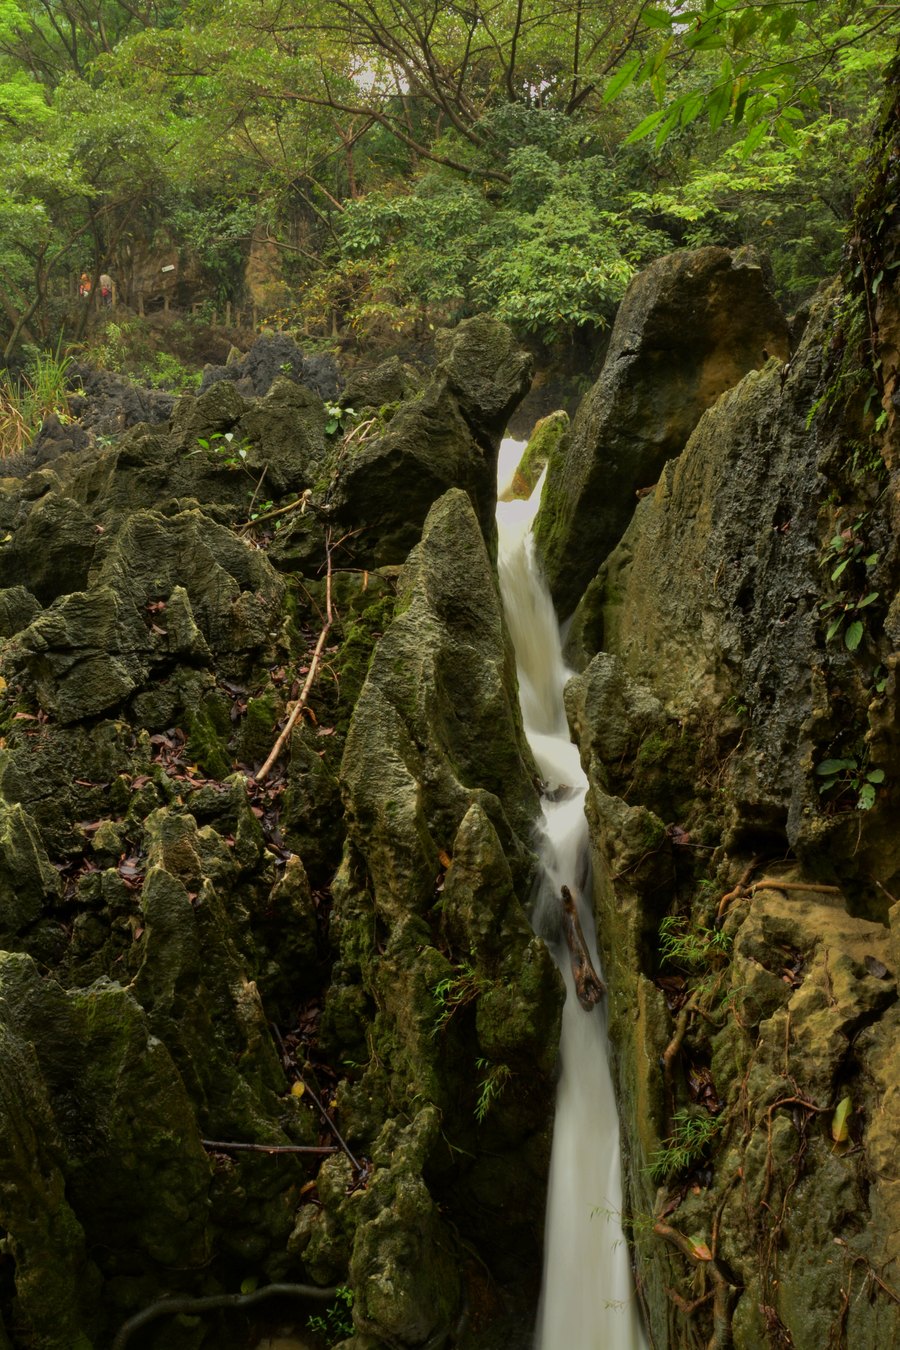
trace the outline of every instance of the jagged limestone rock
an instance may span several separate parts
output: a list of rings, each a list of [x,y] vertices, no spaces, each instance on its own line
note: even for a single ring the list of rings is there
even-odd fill
[[[99,1282],[97,1271],[87,1256],[84,1232],[66,1196],[63,1149],[33,1046],[10,1025],[12,1011],[0,984],[0,1132],[4,1145],[0,1152],[0,1226],[4,1231],[4,1254],[15,1262],[13,1315],[17,1327],[44,1350],[94,1350],[91,1305],[96,1298]],[[0,972],[10,958],[0,953]],[[12,1344],[3,1334],[0,1343]]]
[[[353,542],[354,553],[364,566],[400,563],[416,543],[431,505],[448,489],[460,488],[467,492],[486,540],[495,539],[496,469],[497,453],[508,415],[528,387],[531,371],[530,358],[517,349],[506,326],[483,315],[460,324],[448,337],[433,376],[420,394],[404,400],[381,433],[345,447],[335,465],[336,479],[329,503],[336,521],[345,528],[366,528]]]
[[[895,1091],[886,1051],[896,1033],[896,951],[885,923],[898,872],[895,790],[890,782],[860,811],[859,786],[831,796],[817,767],[840,754],[889,774],[898,730],[891,637],[880,633],[877,610],[865,623],[858,656],[840,640],[826,645],[822,606],[827,604],[837,512],[828,495],[861,493],[868,526],[886,563],[874,581],[855,576],[850,594],[890,585],[895,549],[883,491],[852,471],[846,444],[860,429],[853,405],[811,418],[835,373],[823,370],[841,303],[833,291],[819,296],[789,371],[774,362],[748,375],[703,415],[679,458],[670,462],[583,598],[569,648],[587,668],[568,690],[567,708],[587,766],[599,942],[609,985],[610,1029],[626,1147],[626,1205],[636,1214],[664,1215],[655,1232],[636,1233],[639,1271],[657,1341],[679,1348],[710,1329],[686,1318],[666,1290],[689,1302],[698,1268],[666,1234],[714,1245],[710,1273],[721,1277],[736,1350],[752,1350],[776,1337],[798,1346],[889,1343],[899,1335],[896,1305],[879,1293],[847,1301],[846,1292],[869,1268],[894,1277],[897,1183],[888,1156],[898,1137],[879,1100]],[[658,1188],[646,1169],[678,1144],[678,1111],[712,1128],[713,1140]],[[852,1107],[846,1140],[835,1136],[837,1107],[845,1098]],[[789,887],[782,895],[775,881],[751,891],[770,868]],[[879,660],[886,677],[880,692],[870,680]],[[686,942],[671,958],[673,932]]]
[[[31,622],[41,610],[41,605],[29,590],[22,586],[13,586],[0,591],[0,637],[5,638],[11,637]]]
[[[46,903],[58,897],[62,890],[59,875],[51,865],[34,820],[18,802],[8,806],[0,801],[0,945],[7,946],[12,943],[18,947],[20,936],[42,915]]]
[[[785,361],[789,351],[787,325],[771,293],[762,262],[754,251],[710,247],[676,252],[659,259],[633,279],[618,311],[603,372],[579,409],[569,433],[551,459],[541,508],[535,524],[535,538],[555,603],[562,616],[569,617],[602,560],[618,542],[635,508],[635,493],[655,483],[666,461],[680,452],[704,410],[751,369],[762,366],[773,354]]]
[[[422,536],[400,579],[396,617],[377,646],[348,734],[342,770],[351,836],[364,856],[373,879],[376,907],[393,919],[431,905],[440,849],[448,850],[472,800],[481,801],[511,858],[525,864],[522,841],[529,838],[538,810],[533,767],[523,748],[512,655],[503,624],[498,593],[474,511],[465,493],[457,489],[443,496],[430,511]]]
[[[323,1021],[324,1036],[350,1056],[370,1037],[369,1063],[361,1080],[341,1091],[341,1110],[351,1137],[370,1138],[386,1119],[388,1101],[430,1102],[442,1111],[444,1133],[451,1145],[475,1156],[462,1170],[445,1155],[430,1160],[438,1196],[449,1185],[446,1201],[506,1279],[524,1279],[536,1252],[547,1151],[547,1115],[561,1001],[561,981],[543,943],[532,935],[521,907],[531,881],[530,839],[538,811],[533,768],[522,741],[512,659],[484,540],[468,496],[458,489],[438,500],[399,580],[396,616],[375,649],[348,733],[342,769],[350,842],[334,892],[333,930],[341,946]],[[368,1330],[396,1334],[385,1304],[372,1302]],[[385,1215],[370,1232],[391,1250],[397,1225]],[[410,1191],[426,1201],[428,1193],[418,1180]]]
[[[5,586],[25,585],[41,604],[47,605],[61,594],[84,588],[98,538],[92,518],[80,503],[57,492],[49,492],[35,502],[25,519],[7,543],[0,545],[0,566]]]
[[[395,405],[421,388],[422,379],[411,367],[402,363],[399,357],[394,356],[370,369],[356,368],[349,376],[341,396],[342,404],[358,411],[365,409],[381,409],[388,405]]]

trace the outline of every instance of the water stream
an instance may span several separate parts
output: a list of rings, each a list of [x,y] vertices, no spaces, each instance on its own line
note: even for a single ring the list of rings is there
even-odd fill
[[[576,997],[567,946],[559,940],[561,886],[567,885],[576,899],[595,968],[599,971],[590,901],[590,863],[584,802],[587,786],[577,748],[570,741],[561,692],[571,673],[564,664],[554,607],[536,562],[531,528],[539,503],[543,478],[528,501],[498,502],[499,574],[505,614],[515,648],[524,729],[546,789],[539,849],[543,875],[531,914],[533,926],[553,944],[567,987],[560,1044],[561,1074],[558,1087],[546,1219],[544,1269],[535,1350],[646,1350],[627,1252],[620,1221],[622,1198],[618,1119],[609,1070],[605,1007],[584,1010]],[[502,490],[517,462],[522,446],[506,440],[502,449],[498,479]]]

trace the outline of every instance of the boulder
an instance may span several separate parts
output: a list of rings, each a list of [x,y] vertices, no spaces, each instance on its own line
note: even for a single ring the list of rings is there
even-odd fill
[[[763,262],[753,250],[710,247],[661,257],[633,279],[620,306],[602,373],[579,409],[569,433],[550,460],[541,509],[535,524],[535,536],[553,598],[561,615],[569,617],[600,563],[616,544],[633,514],[636,492],[655,484],[666,461],[680,452],[704,410],[751,369],[762,367],[772,355],[786,361],[789,352],[787,324],[773,297]]]
[[[359,565],[372,566],[400,563],[417,542],[430,507],[449,488],[461,488],[468,494],[485,539],[492,545],[495,535],[497,453],[509,414],[529,386],[531,359],[516,348],[508,328],[485,315],[463,322],[446,337],[439,349],[442,358],[421,394],[404,400],[384,428],[346,446],[335,465],[335,483],[328,497],[329,510],[343,531],[364,526],[351,543]]]

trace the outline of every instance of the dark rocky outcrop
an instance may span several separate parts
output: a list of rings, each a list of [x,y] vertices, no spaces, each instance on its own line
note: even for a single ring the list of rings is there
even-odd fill
[[[204,370],[201,385],[201,393],[222,380],[234,383],[244,397],[262,397],[269,392],[276,379],[286,378],[311,390],[323,400],[335,400],[340,394],[343,382],[333,357],[328,354],[305,355],[293,340],[282,332],[259,335],[246,354],[223,366],[207,366]]]
[[[424,390],[403,402],[383,428],[373,426],[371,435],[349,446],[341,461],[329,503],[335,520],[345,526],[365,520],[366,528],[353,545],[360,559],[375,565],[400,561],[416,543],[430,504],[451,486],[464,487],[473,503],[484,538],[492,542],[495,533],[496,457],[510,411],[526,391],[531,377],[531,358],[516,348],[507,329],[485,315],[466,321],[439,343],[440,360]]]
[[[106,1350],[127,1318],[164,1296],[233,1294],[245,1281],[350,1283],[357,1347],[417,1346],[462,1317],[473,1249],[500,1284],[478,1289],[485,1324],[503,1319],[503,1288],[527,1327],[535,1291],[561,987],[553,963],[524,920],[537,799],[516,705],[514,676],[490,562],[496,448],[507,408],[522,389],[528,366],[499,324],[479,319],[453,336],[441,368],[422,390],[393,368],[382,373],[395,405],[342,427],[309,383],[272,370],[273,345],[243,366],[244,387],[228,378],[178,402],[169,421],[98,439],[82,428],[42,468],[26,455],[0,491],[0,1041],[0,1343],[25,1350]],[[265,786],[252,782],[309,664],[326,605],[327,559],[334,627],[306,720]],[[198,1322],[161,1315],[140,1336],[155,1350],[246,1344],[248,1326],[211,1311]],[[338,1151],[320,1168],[321,1154],[229,1151],[232,1144]],[[340,1145],[315,1103],[339,1115]]]
[[[654,484],[666,461],[679,453],[704,410],[749,370],[763,365],[770,356],[788,357],[788,328],[769,288],[762,260],[754,251],[713,248],[678,252],[659,259],[632,280],[617,314],[603,371],[578,411],[569,434],[551,460],[535,534],[554,601],[562,617],[569,617],[600,562],[618,541],[634,510],[636,492]]]
[[[864,297],[834,287],[818,296],[789,369],[772,359],[707,409],[587,588],[570,633],[570,656],[583,669],[567,690],[568,713],[587,767],[597,913],[628,1159],[627,1207],[634,1216],[639,1273],[655,1344],[679,1348],[707,1338],[745,1350],[761,1346],[876,1345],[898,1339],[898,1232],[897,1125],[885,1107],[897,1097],[896,1038],[900,861],[897,846],[897,592],[896,426],[865,412],[866,346],[845,348],[845,336],[866,312]],[[878,339],[887,356],[897,349],[895,301],[889,292],[877,306]],[[878,237],[886,259],[897,245]]]

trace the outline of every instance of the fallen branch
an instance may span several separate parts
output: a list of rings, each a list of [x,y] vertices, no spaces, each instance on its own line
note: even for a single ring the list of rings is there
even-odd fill
[[[763,860],[763,855],[757,855],[751,860],[733,889],[722,896],[717,909],[717,920],[721,920],[730,904],[738,898],[743,898],[746,887],[753,873]]]
[[[778,889],[786,892],[791,891],[807,891],[815,893],[834,894],[842,894],[842,888],[837,886],[811,883],[807,882],[789,882],[773,877],[767,877],[755,883],[750,888],[750,896],[760,889]]]
[[[258,1152],[268,1154],[310,1154],[319,1155],[332,1154],[340,1151],[338,1147],[334,1146],[271,1145],[236,1142],[213,1141],[201,1139],[202,1146],[211,1151],[234,1152]]]
[[[303,513],[308,505],[312,493],[312,489],[305,489],[302,495],[294,501],[286,505],[258,515],[254,519],[246,521],[239,529],[237,533],[241,534],[263,522],[283,515],[298,509]]]
[[[582,1007],[589,1011],[597,1004],[606,992],[606,986],[595,970],[588,950],[574,899],[568,887],[562,885],[561,890],[564,935],[569,948],[576,993]]]
[[[332,602],[332,557],[331,528],[327,527],[325,533],[326,569],[326,604],[325,621],[319,636],[302,690],[291,712],[266,761],[254,776],[254,781],[260,783],[264,782],[278,758],[305,706],[317,674],[328,635],[333,624],[334,618]]]
[[[357,1173],[362,1173],[366,1170],[353,1153],[319,1098],[300,1073],[293,1059],[288,1053],[278,1027],[272,1022],[271,1028],[278,1043],[281,1054],[283,1067],[296,1075],[296,1079],[303,1085],[306,1094],[310,1097],[326,1124],[337,1140],[341,1150],[345,1153]]]
[[[111,1350],[122,1350],[134,1332],[159,1316],[185,1314],[191,1315],[210,1310],[225,1308],[245,1308],[272,1297],[290,1297],[327,1302],[336,1296],[336,1288],[302,1284],[286,1283],[269,1285],[246,1294],[225,1294],[202,1297],[166,1297],[150,1305],[126,1321],[120,1328],[111,1346]]]

